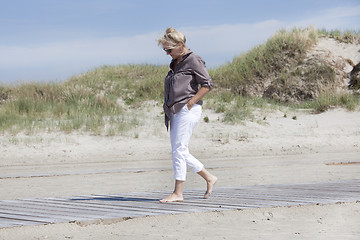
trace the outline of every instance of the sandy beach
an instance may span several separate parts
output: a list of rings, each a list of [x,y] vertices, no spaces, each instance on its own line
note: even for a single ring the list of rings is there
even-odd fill
[[[73,1],[58,3],[47,1],[8,2],[2,5],[2,35],[0,41],[1,60],[0,83],[0,240],[360,240],[360,83],[360,48],[359,23],[360,1],[296,2],[240,2],[200,1],[192,4],[136,1]],[[177,195],[174,202],[159,203],[174,190],[174,176],[169,133],[164,125],[163,98],[171,109],[191,98],[187,103],[192,106],[199,102],[198,95],[203,101],[202,116],[193,133],[189,145],[190,153],[204,164],[205,168],[218,179],[209,199],[203,199],[207,184],[199,175],[188,171],[182,197]],[[186,37],[171,28],[161,33],[165,23],[185,33]],[[209,191],[216,178],[210,177]],[[204,60],[210,77],[204,69]]]
[[[209,117],[209,122],[201,121],[196,128],[190,144],[190,151],[204,163],[206,167],[219,177],[218,187],[247,186],[267,184],[300,183],[334,181],[360,178],[360,111],[350,112],[343,109],[333,109],[321,114],[312,114],[306,111],[277,111],[257,113],[256,121],[247,121],[240,125],[225,124],[221,120],[221,115],[205,109],[202,115]],[[111,194],[133,192],[163,190],[172,190],[173,186],[172,169],[169,138],[162,121],[161,108],[154,105],[144,116],[142,125],[123,136],[108,137],[85,134],[42,133],[33,135],[1,136],[0,177],[1,200],[32,198],[75,196],[85,194]],[[263,208],[229,211],[153,216],[114,221],[110,224],[94,224],[83,226],[72,223],[6,228],[0,229],[0,239],[166,239],[358,239],[360,232],[358,225],[360,221],[360,202],[325,205],[312,205],[291,207]],[[189,173],[185,185],[186,189],[205,189],[205,183],[196,175]]]

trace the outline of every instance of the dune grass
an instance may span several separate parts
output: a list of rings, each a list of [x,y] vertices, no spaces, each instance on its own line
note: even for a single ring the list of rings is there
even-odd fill
[[[152,100],[160,101],[162,97],[162,79],[168,68],[149,65],[122,65],[120,66],[103,66],[87,73],[73,77],[63,83],[25,83],[15,86],[2,86],[0,91],[11,97],[1,103],[0,114],[0,131],[7,131],[13,134],[24,131],[32,133],[38,130],[71,132],[75,130],[87,131],[96,134],[103,134],[104,126],[107,125],[109,135],[114,135],[125,131],[140,123],[136,119],[136,112],[130,116],[131,111],[125,111],[117,101],[121,99],[133,108],[139,108],[144,101]]]
[[[310,109],[315,113],[321,113],[326,111],[329,109],[336,107],[340,107],[348,109],[349,111],[353,111],[357,109],[360,105],[360,100],[359,96],[354,94],[348,93],[335,93],[337,94],[326,92],[324,92],[320,94],[320,96],[316,99],[311,101],[307,101],[296,105],[297,108]]]
[[[163,100],[163,80],[167,73],[169,66],[145,65],[120,65],[118,66],[102,66],[86,73],[75,76],[62,83],[26,83],[14,85],[0,86],[0,132],[14,134],[21,132],[31,134],[40,131],[60,131],[68,133],[75,131],[88,132],[98,135],[116,135],[121,134],[141,124],[139,117],[144,102],[151,101],[158,102],[160,108]],[[205,107],[223,114],[223,121],[235,124],[254,117],[253,112],[257,109],[274,109],[286,105],[295,108],[303,108],[312,109],[317,113],[325,111],[334,106],[345,107],[350,110],[355,110],[359,105],[359,96],[349,93],[338,94],[328,90],[319,89],[319,95],[306,97],[308,93],[303,93],[304,97],[291,101],[294,87],[299,78],[307,78],[325,82],[331,85],[334,80],[334,71],[327,66],[313,64],[308,68],[299,68],[303,63],[307,50],[316,42],[318,37],[327,34],[336,34],[309,28],[307,29],[294,29],[290,31],[281,30],[264,44],[258,46],[253,49],[234,58],[232,62],[214,69],[209,69],[210,74],[217,87],[206,98]],[[260,93],[267,86],[272,86],[273,93]],[[349,39],[345,33],[336,33],[345,39]],[[290,96],[289,100],[282,96]],[[354,34],[359,37],[359,32]],[[309,87],[314,83],[310,82]]]
[[[211,71],[211,74],[221,88],[230,89],[233,93],[243,95],[250,95],[257,90],[253,89],[254,85],[260,85],[257,87],[262,88],[264,84],[266,84],[264,80],[275,74],[284,74],[284,68],[292,64],[296,64],[305,57],[306,52],[312,45],[316,43],[317,37],[316,30],[312,28],[304,30],[295,28],[290,32],[283,30],[280,31],[266,42],[239,56],[234,58],[232,62],[224,65]]]
[[[348,43],[355,43],[360,44],[360,31],[352,30],[348,30],[342,31],[338,30],[334,30],[320,29],[318,32],[319,36],[329,37],[341,42]]]

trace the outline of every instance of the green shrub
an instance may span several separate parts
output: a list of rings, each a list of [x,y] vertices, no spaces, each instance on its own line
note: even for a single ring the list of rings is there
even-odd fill
[[[321,113],[326,111],[331,108],[338,107],[343,107],[347,109],[352,111],[357,109],[356,108],[360,105],[360,100],[359,96],[349,93],[338,93],[338,94],[331,92],[322,92],[318,98],[317,99],[299,104],[299,107],[302,108],[313,109],[314,113]]]
[[[284,68],[290,65],[295,65],[305,57],[306,52],[312,45],[316,43],[317,37],[315,29],[311,28],[304,30],[298,29],[294,29],[290,32],[283,30],[280,31],[271,38],[265,43],[254,48],[250,51],[234,58],[232,62],[224,65],[210,72],[214,80],[221,88],[230,89],[232,92],[237,94],[251,96],[255,90],[253,88],[254,85],[259,85],[259,89],[263,89],[265,83],[265,79],[269,78],[282,72]]]
[[[329,37],[334,39],[340,42],[349,43],[356,43],[360,44],[360,31],[358,30],[347,30],[343,31],[337,30],[332,30],[320,29],[318,32],[320,36]]]

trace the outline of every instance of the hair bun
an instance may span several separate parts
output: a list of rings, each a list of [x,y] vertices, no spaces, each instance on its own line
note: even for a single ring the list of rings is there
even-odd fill
[[[162,38],[158,39],[158,44],[164,46],[164,44],[169,45],[175,47],[178,43],[182,43],[185,48],[186,46],[185,47],[186,39],[186,38],[184,34],[176,30],[172,27],[168,27],[165,32],[164,36]]]
[[[177,31],[173,28],[171,27],[170,27],[166,29],[166,34],[172,33]]]

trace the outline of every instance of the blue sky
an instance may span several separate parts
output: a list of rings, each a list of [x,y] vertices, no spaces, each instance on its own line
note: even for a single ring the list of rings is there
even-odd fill
[[[176,1],[154,0],[13,0],[0,0],[0,84],[24,81],[62,81],[74,75],[81,74],[103,65],[115,65],[133,63],[168,64],[170,59],[155,42],[170,25],[186,34],[188,47],[203,57],[209,69],[231,61],[233,57],[249,50],[256,45],[263,43],[279,29],[286,28],[315,26],[319,28],[360,31],[360,0],[328,0],[278,1],[252,0],[248,1],[234,0],[188,0]]]

